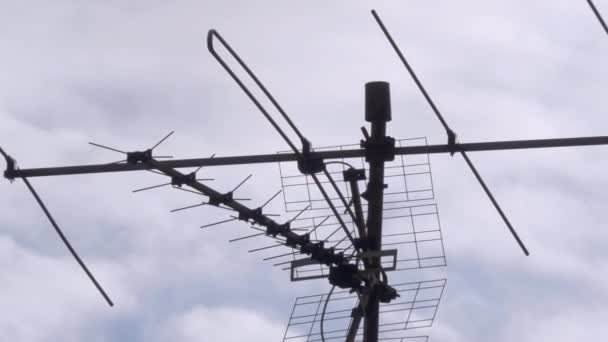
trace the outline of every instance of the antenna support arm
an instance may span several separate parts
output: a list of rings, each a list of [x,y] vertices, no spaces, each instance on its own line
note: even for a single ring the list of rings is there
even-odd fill
[[[502,141],[444,144],[395,147],[395,155],[436,154],[459,152],[473,152],[507,150],[584,146],[608,145],[608,136],[592,136],[588,137]],[[66,175],[150,170],[157,168],[149,164],[143,163],[132,164],[126,163],[118,164],[98,164],[37,168],[19,169],[12,163],[4,174],[6,178],[53,176]],[[165,168],[181,168],[206,166],[218,166],[298,161],[302,153],[275,153],[271,154],[265,154],[208,158],[180,159],[154,162]],[[366,149],[353,149],[348,150],[319,151],[311,153],[325,160],[365,157]],[[3,153],[6,159],[7,155]]]
[[[325,248],[322,242],[312,242],[307,234],[299,235],[291,230],[289,222],[280,224],[266,215],[262,214],[261,208],[252,209],[242,204],[233,198],[231,193],[223,194],[199,182],[194,178],[183,184],[198,191],[202,194],[209,197],[209,203],[218,206],[221,204],[234,210],[238,213],[238,219],[244,221],[250,222],[266,228],[266,235],[275,237],[278,235],[285,237],[287,242],[287,246],[299,249],[302,254],[310,255],[311,259],[327,265],[343,265],[349,263],[348,259],[344,256],[342,252],[336,252],[331,248]],[[170,177],[186,180],[186,175],[173,168],[164,165],[164,162],[158,162],[155,158],[145,162],[150,168],[157,169]]]

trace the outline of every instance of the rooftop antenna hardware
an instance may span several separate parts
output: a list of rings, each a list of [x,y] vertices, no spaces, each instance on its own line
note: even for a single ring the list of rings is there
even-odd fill
[[[445,130],[447,138],[447,144],[428,145],[425,138],[398,140],[386,135],[387,123],[392,120],[389,84],[385,82],[370,82],[365,85],[365,120],[370,123],[370,129],[362,127],[363,139],[358,147],[348,146],[315,149],[264,85],[216,30],[209,30],[207,37],[208,50],[260,111],[289,147],[289,152],[270,154],[166,160],[172,156],[156,156],[152,152],[175,132],[169,133],[147,150],[128,152],[92,142],[91,145],[123,154],[126,159],[104,164],[20,169],[15,160],[0,147],[7,166],[3,176],[11,181],[22,179],[67,248],[109,306],[115,305],[72,246],[29,180],[33,177],[133,171],[148,171],[168,177],[169,182],[134,190],[139,192],[167,186],[204,196],[208,200],[170,211],[175,212],[203,206],[211,206],[233,212],[229,219],[200,226],[204,228],[238,220],[248,223],[256,234],[235,238],[231,242],[262,236],[270,237],[276,244],[248,251],[257,252],[283,246],[291,248],[291,252],[267,257],[266,261],[289,257],[294,260],[274,264],[289,269],[292,281],[326,278],[332,286],[329,293],[297,298],[283,340],[288,342],[311,341],[390,341],[427,342],[428,336],[405,334],[408,330],[431,326],[446,283],[445,279],[400,283],[391,283],[387,274],[391,272],[446,266],[436,205],[428,202],[434,198],[428,155],[444,153],[461,155],[495,208],[523,253],[529,256],[529,251],[468,156],[470,152],[577,146],[608,145],[608,136],[465,143],[459,141],[377,13],[372,9],[371,14]],[[229,191],[222,192],[202,183],[213,179],[196,177],[202,167],[256,163],[280,163],[282,189],[259,206],[250,208],[242,203],[247,198],[236,198],[234,194],[250,178],[251,174]],[[217,52],[214,45],[215,40],[219,42],[264,94],[299,140],[299,145],[294,142]],[[264,208],[282,193],[286,211],[298,213],[282,224],[271,218],[278,215],[265,213]],[[407,219],[411,224],[408,231],[386,232],[382,221],[390,219]],[[408,177],[427,176],[430,183],[418,189],[408,188]],[[586,0],[607,35],[608,27],[592,0]],[[425,243],[439,242],[431,256],[422,255]],[[291,200],[293,189],[305,187],[305,199]],[[416,223],[421,218],[435,218],[433,227]],[[403,252],[412,246],[415,252],[412,258],[403,257]],[[288,165],[295,162],[298,172],[290,174]],[[417,163],[407,163],[405,158],[422,157]],[[178,168],[197,168],[189,173],[179,172]],[[344,184],[336,183],[335,176],[342,176]],[[366,186],[362,193],[360,185]]]

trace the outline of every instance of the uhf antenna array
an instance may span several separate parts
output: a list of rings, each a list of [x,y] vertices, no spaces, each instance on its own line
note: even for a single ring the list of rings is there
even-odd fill
[[[75,251],[29,180],[33,177],[133,171],[149,171],[168,177],[168,182],[132,191],[138,192],[166,186],[204,196],[206,201],[171,210],[175,212],[207,205],[232,211],[229,219],[205,225],[201,228],[238,220],[247,223],[257,234],[236,238],[232,242],[259,236],[269,236],[276,244],[249,251],[253,252],[284,246],[292,250],[288,253],[270,256],[263,260],[274,260],[287,257],[293,259],[275,264],[290,271],[292,281],[326,278],[332,286],[329,293],[296,298],[284,340],[289,342],[312,341],[396,341],[425,342],[429,337],[403,333],[411,329],[428,327],[433,323],[445,285],[445,279],[397,283],[388,280],[390,272],[446,266],[446,262],[434,193],[428,155],[444,153],[461,155],[525,255],[530,253],[469,157],[468,152],[596,145],[608,145],[608,136],[467,143],[461,143],[426,90],[376,12],[372,10],[372,15],[445,130],[447,137],[447,144],[428,145],[425,138],[397,140],[386,135],[387,123],[392,120],[389,85],[385,82],[370,82],[365,85],[365,120],[370,123],[370,129],[362,128],[363,138],[360,145],[347,145],[315,149],[264,85],[217,31],[211,29],[206,37],[208,50],[261,112],[290,148],[288,152],[272,154],[168,160],[172,156],[155,156],[152,151],[174,133],[168,134],[147,150],[129,152],[95,143],[91,145],[123,154],[125,159],[106,164],[20,169],[13,158],[0,148],[7,165],[4,175],[9,180],[22,179],[65,245],[108,304],[113,307],[112,301]],[[210,179],[196,177],[201,167],[279,162],[282,189],[258,207],[245,206],[234,194],[252,175],[225,193],[204,183]],[[214,45],[216,39],[261,90],[299,140],[298,144],[292,140],[218,53]],[[290,220],[280,223],[264,212],[264,207],[282,192],[286,211],[296,213]],[[608,27],[593,2],[586,0],[607,35]],[[195,171],[184,173],[177,169],[195,167]],[[391,219],[399,219],[399,226],[389,224]]]

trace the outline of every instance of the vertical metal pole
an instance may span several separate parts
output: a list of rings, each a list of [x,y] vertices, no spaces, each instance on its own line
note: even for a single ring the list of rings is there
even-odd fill
[[[364,239],[367,233],[365,227],[365,217],[364,219],[359,187],[356,179],[350,179],[349,183],[351,190],[352,196],[353,206],[355,210],[355,217],[357,221],[357,225],[359,229],[359,237]]]
[[[366,195],[368,201],[367,234],[369,252],[381,251],[384,180],[384,168],[385,160],[381,148],[386,136],[386,123],[391,120],[389,83],[385,82],[370,82],[365,85],[365,120],[371,123],[371,134],[366,146],[368,153],[366,157],[369,164],[369,181]],[[364,325],[364,342],[377,342],[379,333],[379,298],[372,288],[368,288],[370,291]],[[380,269],[380,257],[370,259],[370,267]],[[376,271],[376,279],[380,277],[380,271]]]

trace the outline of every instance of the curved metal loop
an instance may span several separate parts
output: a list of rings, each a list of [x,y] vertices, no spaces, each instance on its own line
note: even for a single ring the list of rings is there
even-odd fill
[[[258,78],[244,62],[240,57],[215,29],[210,29],[207,35],[207,46],[209,51],[222,66],[256,106],[295,153],[300,154],[298,149],[258,100],[217,52],[214,47],[213,41],[216,37],[222,45],[246,72],[250,78],[254,81],[296,134],[301,141],[304,149],[310,148],[310,143],[302,134],[287,114],[276,100]]]

